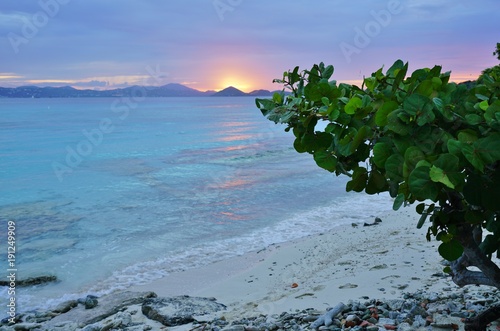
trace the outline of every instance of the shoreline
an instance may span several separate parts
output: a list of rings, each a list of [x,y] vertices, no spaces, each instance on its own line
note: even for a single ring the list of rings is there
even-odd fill
[[[215,298],[228,307],[227,315],[239,316],[243,311],[247,315],[269,314],[308,308],[323,309],[342,301],[357,300],[365,297],[392,299],[399,298],[406,292],[414,292],[418,290],[439,291],[445,288],[457,286],[442,271],[441,258],[438,253],[436,241],[426,242],[426,227],[416,229],[417,216],[411,207],[381,217],[382,222],[371,226],[354,225],[343,225],[322,234],[309,236],[289,242],[271,245],[265,249],[170,275],[145,285],[133,286],[127,290],[143,292],[152,291],[161,296],[184,295]]]
[[[436,331],[443,328],[464,329],[463,318],[482,311],[486,302],[500,301],[498,290],[480,286],[460,288],[453,283],[450,276],[443,273],[442,259],[436,249],[439,242],[425,240],[426,229],[416,229],[416,217],[411,207],[381,217],[381,222],[368,223],[363,222],[340,226],[317,235],[312,235],[288,242],[271,245],[263,249],[197,268],[175,273],[145,285],[139,285],[99,297],[88,297],[61,303],[54,310],[33,312],[20,316],[21,324],[15,327],[30,330],[88,330],[107,330],[112,327],[121,327],[125,330],[148,330],[165,329],[183,331],[199,329],[230,331],[281,329],[306,330],[330,330],[326,325],[326,312],[330,309],[341,312],[338,307],[344,310],[332,330],[347,326],[346,318],[355,317],[359,325],[369,326],[370,330],[396,330],[400,331],[421,330]],[[0,322],[0,330],[13,331],[15,326],[3,326]],[[408,320],[409,309],[420,313]],[[373,318],[377,310],[382,314]],[[89,299],[93,305],[87,309]],[[190,319],[180,323],[176,322],[186,318]]]

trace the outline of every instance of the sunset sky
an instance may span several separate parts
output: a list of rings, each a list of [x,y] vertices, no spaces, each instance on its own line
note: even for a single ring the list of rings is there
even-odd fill
[[[0,5],[0,87],[12,87],[24,85],[55,86],[69,85],[77,88],[104,89],[136,85],[160,85],[178,83],[201,90],[219,90],[231,85],[247,92],[258,88],[280,89],[271,81],[297,65],[305,68],[322,61],[335,67],[334,79],[344,82],[357,82],[382,66],[388,67],[399,58],[410,63],[410,70],[442,64],[444,71],[452,71],[452,79],[458,81],[475,79],[482,70],[499,63],[492,54],[500,37],[500,0],[467,1],[463,0],[286,0],[105,0],[56,0],[22,1],[6,0]]]

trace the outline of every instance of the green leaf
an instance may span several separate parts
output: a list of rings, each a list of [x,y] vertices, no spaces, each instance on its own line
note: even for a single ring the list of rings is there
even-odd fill
[[[408,68],[408,63],[406,63],[402,68],[398,68],[394,70],[395,78],[393,82],[392,91],[395,92],[399,87],[399,86],[406,76],[406,75]]]
[[[450,153],[454,155],[462,155],[462,145],[463,145],[460,141],[452,139],[449,139],[447,142],[447,148],[449,152]]]
[[[487,100],[485,100],[479,103],[479,108],[485,111],[488,109],[489,105]]]
[[[404,157],[399,154],[393,154],[387,158],[385,165],[386,173],[386,174],[388,178],[398,182],[403,181],[403,171]]]
[[[474,144],[474,151],[476,155],[478,155],[485,164],[491,164],[499,160],[500,160],[500,133],[493,133],[488,136],[484,138],[477,140]]]
[[[370,173],[365,191],[368,194],[375,194],[379,193],[384,192],[387,190],[387,184],[385,176],[383,175],[378,171],[374,169]]]
[[[443,242],[438,248],[439,254],[444,258],[449,261],[454,261],[461,257],[463,253],[463,248],[459,242],[455,239],[452,239],[452,240],[446,243]]]
[[[365,188],[367,184],[368,176],[367,169],[363,167],[359,167],[354,170],[352,178],[346,185],[346,191],[349,191],[362,192]]]
[[[330,152],[322,150],[314,152],[314,159],[318,166],[322,168],[331,172],[333,172],[336,170],[337,160],[335,156]]]
[[[379,142],[374,145],[373,150],[373,161],[377,167],[381,168],[385,168],[385,163],[388,158],[392,153],[392,149],[390,145],[386,143],[382,142]]]
[[[376,77],[369,77],[364,79],[364,83],[368,89],[372,92],[373,92],[375,88],[378,84]]]
[[[360,128],[352,141],[350,148],[350,152],[353,153],[356,151],[360,144],[365,141],[368,137],[370,135],[371,131],[370,127],[369,127],[365,125]]]
[[[334,67],[332,65],[328,65],[322,72],[322,77],[326,79],[328,79],[333,75],[334,71]]]
[[[461,143],[465,144],[470,145],[476,141],[477,141],[478,137],[477,138],[477,133],[471,130],[464,130],[458,133],[458,139]]]
[[[282,104],[283,102],[283,98],[281,94],[277,92],[274,93],[272,98],[274,103],[278,104]]]
[[[488,234],[484,239],[480,246],[481,251],[485,254],[488,255],[492,254],[499,249],[500,243],[500,242],[494,235]]]
[[[418,214],[422,214],[425,209],[425,203],[421,203],[417,205],[415,209]]]
[[[439,187],[430,178],[430,167],[425,166],[421,166],[414,169],[411,173],[408,180],[410,192],[418,199],[424,200],[429,199],[436,202],[439,191]]]
[[[455,188],[454,184],[451,182],[444,170],[439,168],[435,166],[432,166],[430,170],[430,178],[432,181],[441,183],[450,188],[453,189]]]
[[[431,123],[435,118],[434,112],[432,110],[433,107],[429,98],[423,95],[416,93],[414,93],[404,100],[403,104],[404,106],[404,110],[408,113],[416,116],[418,125],[421,126],[428,123]]]
[[[418,229],[422,228],[428,216],[428,215],[429,214],[425,213],[421,215],[417,224],[417,229]]]
[[[465,118],[468,124],[475,126],[483,122],[483,117],[480,116],[476,114],[469,114],[465,116]]]
[[[396,197],[393,204],[393,210],[397,211],[403,204],[405,200],[405,195],[402,193],[401,193],[396,196]]]
[[[404,159],[405,157],[405,162],[409,168],[410,172],[414,169],[418,162],[425,159],[425,155],[423,153],[418,147],[413,146],[408,148],[405,152]]]
[[[302,142],[302,137],[298,137],[294,140],[294,144],[293,145],[295,149],[298,153],[303,153],[307,152],[307,148],[306,147]]]
[[[396,70],[400,70],[404,68],[405,65],[403,61],[399,59],[387,70],[386,76],[393,76],[393,78],[396,74]]]
[[[321,100],[324,105],[328,107],[330,104],[330,100],[326,97],[322,97]]]
[[[398,103],[394,101],[386,101],[377,111],[375,117],[375,121],[377,126],[381,126],[382,127],[387,125],[388,121],[388,115],[400,106],[399,105]]]
[[[400,119],[399,115],[404,114],[404,111],[401,109],[397,109],[388,114],[387,119],[387,123],[386,128],[398,134],[403,136],[408,135],[411,129],[409,125],[405,123]]]
[[[344,109],[346,113],[350,115],[355,114],[356,110],[358,110],[362,105],[362,100],[358,97],[352,97],[354,98],[350,99],[348,103],[346,104]]]
[[[439,98],[436,97],[432,99],[433,102],[437,109],[442,113],[443,113],[444,108],[444,104],[442,100]]]

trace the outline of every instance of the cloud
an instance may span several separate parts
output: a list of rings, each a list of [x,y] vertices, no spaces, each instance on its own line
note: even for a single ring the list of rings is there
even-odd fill
[[[161,83],[189,81],[208,89],[218,82],[217,73],[231,71],[237,75],[252,75],[252,81],[260,81],[261,87],[272,88],[270,81],[296,65],[304,67],[322,61],[334,64],[339,79],[357,79],[360,71],[367,74],[384,64],[389,65],[398,57],[419,64],[439,62],[451,64],[451,70],[460,63],[451,56],[465,59],[473,46],[477,53],[475,62],[485,66],[495,63],[492,53],[500,28],[497,15],[500,10],[499,0],[484,0],[480,5],[463,0],[416,0],[400,1],[404,11],[391,17],[390,23],[382,27],[376,36],[347,62],[339,46],[342,42],[353,43],[357,28],[362,29],[375,18],[371,13],[386,10],[389,3],[397,0],[377,2],[362,0],[355,2],[344,0],[289,1],[275,0],[268,2],[261,0],[230,2],[231,10],[224,11],[222,21],[211,0],[169,1],[141,0],[69,1],[59,7],[56,14],[31,37],[19,46],[19,52],[15,53],[7,38],[0,38],[0,71],[8,71],[27,80],[61,81],[87,83],[94,81],[101,89],[127,83],[135,84],[148,77],[146,67],[159,67],[168,74],[161,78]],[[43,9],[38,2],[6,1],[0,13],[0,33],[5,37],[10,31],[22,36],[23,22],[21,17],[29,18]],[[460,64],[460,70],[467,71],[467,65],[476,70],[473,63]]]
[[[93,87],[91,88],[100,87],[105,87],[109,85],[110,84],[106,81],[105,81],[91,80],[93,81],[83,82],[77,82],[72,84],[72,86],[79,87]]]

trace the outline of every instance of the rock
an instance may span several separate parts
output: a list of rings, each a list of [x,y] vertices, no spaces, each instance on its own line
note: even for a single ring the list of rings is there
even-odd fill
[[[145,300],[142,306],[142,313],[148,318],[159,322],[166,326],[176,326],[186,324],[195,321],[195,316],[201,316],[227,309],[226,306],[216,302],[214,298],[206,298],[183,296],[177,296],[179,297],[165,298],[153,298]]]
[[[85,309],[91,309],[97,306],[98,305],[98,301],[96,296],[92,295],[87,295],[87,297],[78,299],[77,302],[83,304],[85,307]]]
[[[60,303],[51,311],[58,314],[65,313],[78,306],[78,301],[76,300],[71,300]]]
[[[412,326],[415,328],[422,327],[426,326],[426,319],[423,317],[419,315],[416,315],[414,318]]]
[[[141,304],[148,298],[156,297],[156,294],[152,292],[137,292],[125,291],[110,294],[99,298],[99,305],[91,309],[86,309],[82,306],[76,307],[64,314],[61,314],[55,317],[44,325],[48,330],[52,330],[55,325],[59,325],[63,323],[71,322],[75,323],[80,327],[82,327],[99,322],[110,316],[119,312],[125,307],[132,305]]]
[[[102,330],[104,326],[100,323],[93,323],[95,324],[88,325],[84,327],[81,331],[100,331]]]
[[[386,318],[380,318],[378,322],[381,325],[396,325],[396,321],[394,319]]]
[[[357,315],[351,314],[352,315],[348,315],[345,320],[345,326],[348,327],[353,327],[359,324],[360,324],[361,320]]]
[[[413,330],[412,326],[409,323],[405,322],[400,324],[399,324],[397,328],[398,331],[408,331]]]
[[[46,275],[46,276],[31,277],[23,280],[16,280],[16,287],[24,287],[38,285],[44,284],[57,281],[57,277],[55,276]],[[9,286],[10,282],[11,281],[2,281],[4,280],[0,281],[0,286]]]
[[[226,327],[223,329],[221,330],[224,331],[246,331],[245,326],[241,325],[233,325],[235,326],[230,326]]]
[[[410,315],[414,316],[413,317],[418,315],[423,317],[424,318],[428,316],[429,315],[427,311],[422,307],[418,305],[415,305],[410,311]]]
[[[12,329],[16,331],[27,331],[39,329],[42,325],[38,323],[17,323],[13,325],[12,324]]]
[[[130,313],[124,312],[118,312],[114,317],[113,323],[112,324],[113,328],[124,327],[129,326],[132,322],[132,316]]]

